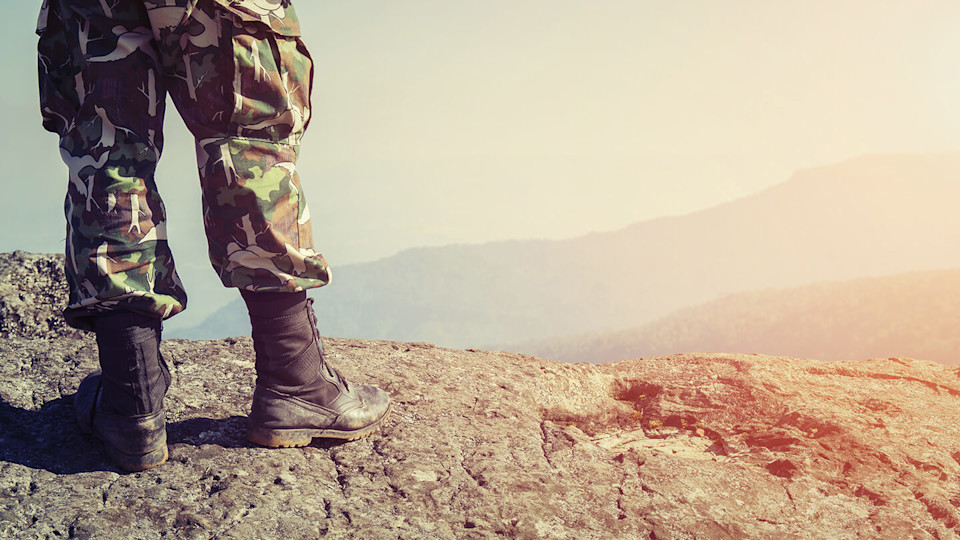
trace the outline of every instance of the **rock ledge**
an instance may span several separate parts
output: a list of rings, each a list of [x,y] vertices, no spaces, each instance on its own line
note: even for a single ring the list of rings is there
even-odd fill
[[[171,461],[144,473],[122,474],[109,463],[96,441],[77,432],[70,402],[80,380],[97,362],[92,338],[11,335],[0,346],[0,538],[312,538],[325,534],[335,538],[479,538],[501,536],[528,538],[739,538],[743,537],[960,538],[960,370],[928,362],[897,358],[835,363],[740,354],[685,354],[600,365],[562,364],[516,354],[442,349],[426,344],[327,339],[331,361],[351,380],[377,383],[394,397],[395,413],[383,429],[369,438],[345,444],[317,443],[302,449],[272,450],[250,446],[243,437],[253,380],[252,345],[248,338],[195,342],[169,339],[162,348],[174,371],[174,385],[167,399]]]

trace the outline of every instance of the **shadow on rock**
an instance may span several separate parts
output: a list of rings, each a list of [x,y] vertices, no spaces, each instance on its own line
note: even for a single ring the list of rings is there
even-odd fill
[[[215,419],[204,417],[191,418],[167,424],[168,445],[190,445],[194,446],[211,445],[232,449],[258,446],[246,440],[247,417],[237,415],[221,419]],[[330,449],[338,447],[350,441],[339,439],[328,439],[316,438],[308,446],[323,449]]]
[[[43,404],[39,410],[30,410],[17,408],[0,399],[0,423],[3,427],[0,437],[0,460],[49,471],[58,474],[64,474],[117,469],[108,463],[92,443],[92,438],[83,434],[76,425],[71,398],[58,398]]]
[[[55,399],[43,404],[39,410],[21,409],[0,399],[0,461],[20,464],[27,467],[46,470],[56,474],[72,474],[96,471],[121,472],[118,468],[110,462],[99,440],[80,431],[75,421],[72,395]],[[246,417],[232,416],[227,418],[217,419],[202,417],[191,418],[167,424],[168,444],[193,446],[214,445],[226,448],[241,448],[254,446],[245,439]]]
[[[212,444],[227,448],[239,448],[253,446],[246,439],[246,417],[236,415],[221,419],[215,419],[204,417],[195,417],[167,424],[168,444],[172,445],[177,444],[197,445]]]

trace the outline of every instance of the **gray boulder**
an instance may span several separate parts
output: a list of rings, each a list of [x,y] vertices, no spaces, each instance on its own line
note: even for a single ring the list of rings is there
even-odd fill
[[[0,337],[18,336],[35,338],[78,337],[80,333],[66,325],[61,313],[67,302],[67,284],[63,269],[63,255],[34,254],[21,251],[0,254]]]

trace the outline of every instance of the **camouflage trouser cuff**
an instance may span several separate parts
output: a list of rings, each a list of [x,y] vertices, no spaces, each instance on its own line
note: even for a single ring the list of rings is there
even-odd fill
[[[204,223],[209,246],[210,259],[225,286],[251,290],[294,291],[322,286],[330,282],[330,271],[324,258],[314,250],[310,214],[296,168],[298,149],[297,145],[240,137],[231,137],[198,141],[197,150],[203,193]]]

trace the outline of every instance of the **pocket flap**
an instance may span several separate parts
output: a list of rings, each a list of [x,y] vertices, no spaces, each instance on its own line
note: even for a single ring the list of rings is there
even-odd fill
[[[290,0],[215,0],[218,4],[240,17],[243,21],[257,22],[268,25],[275,33],[286,36],[300,36],[300,24]]]

